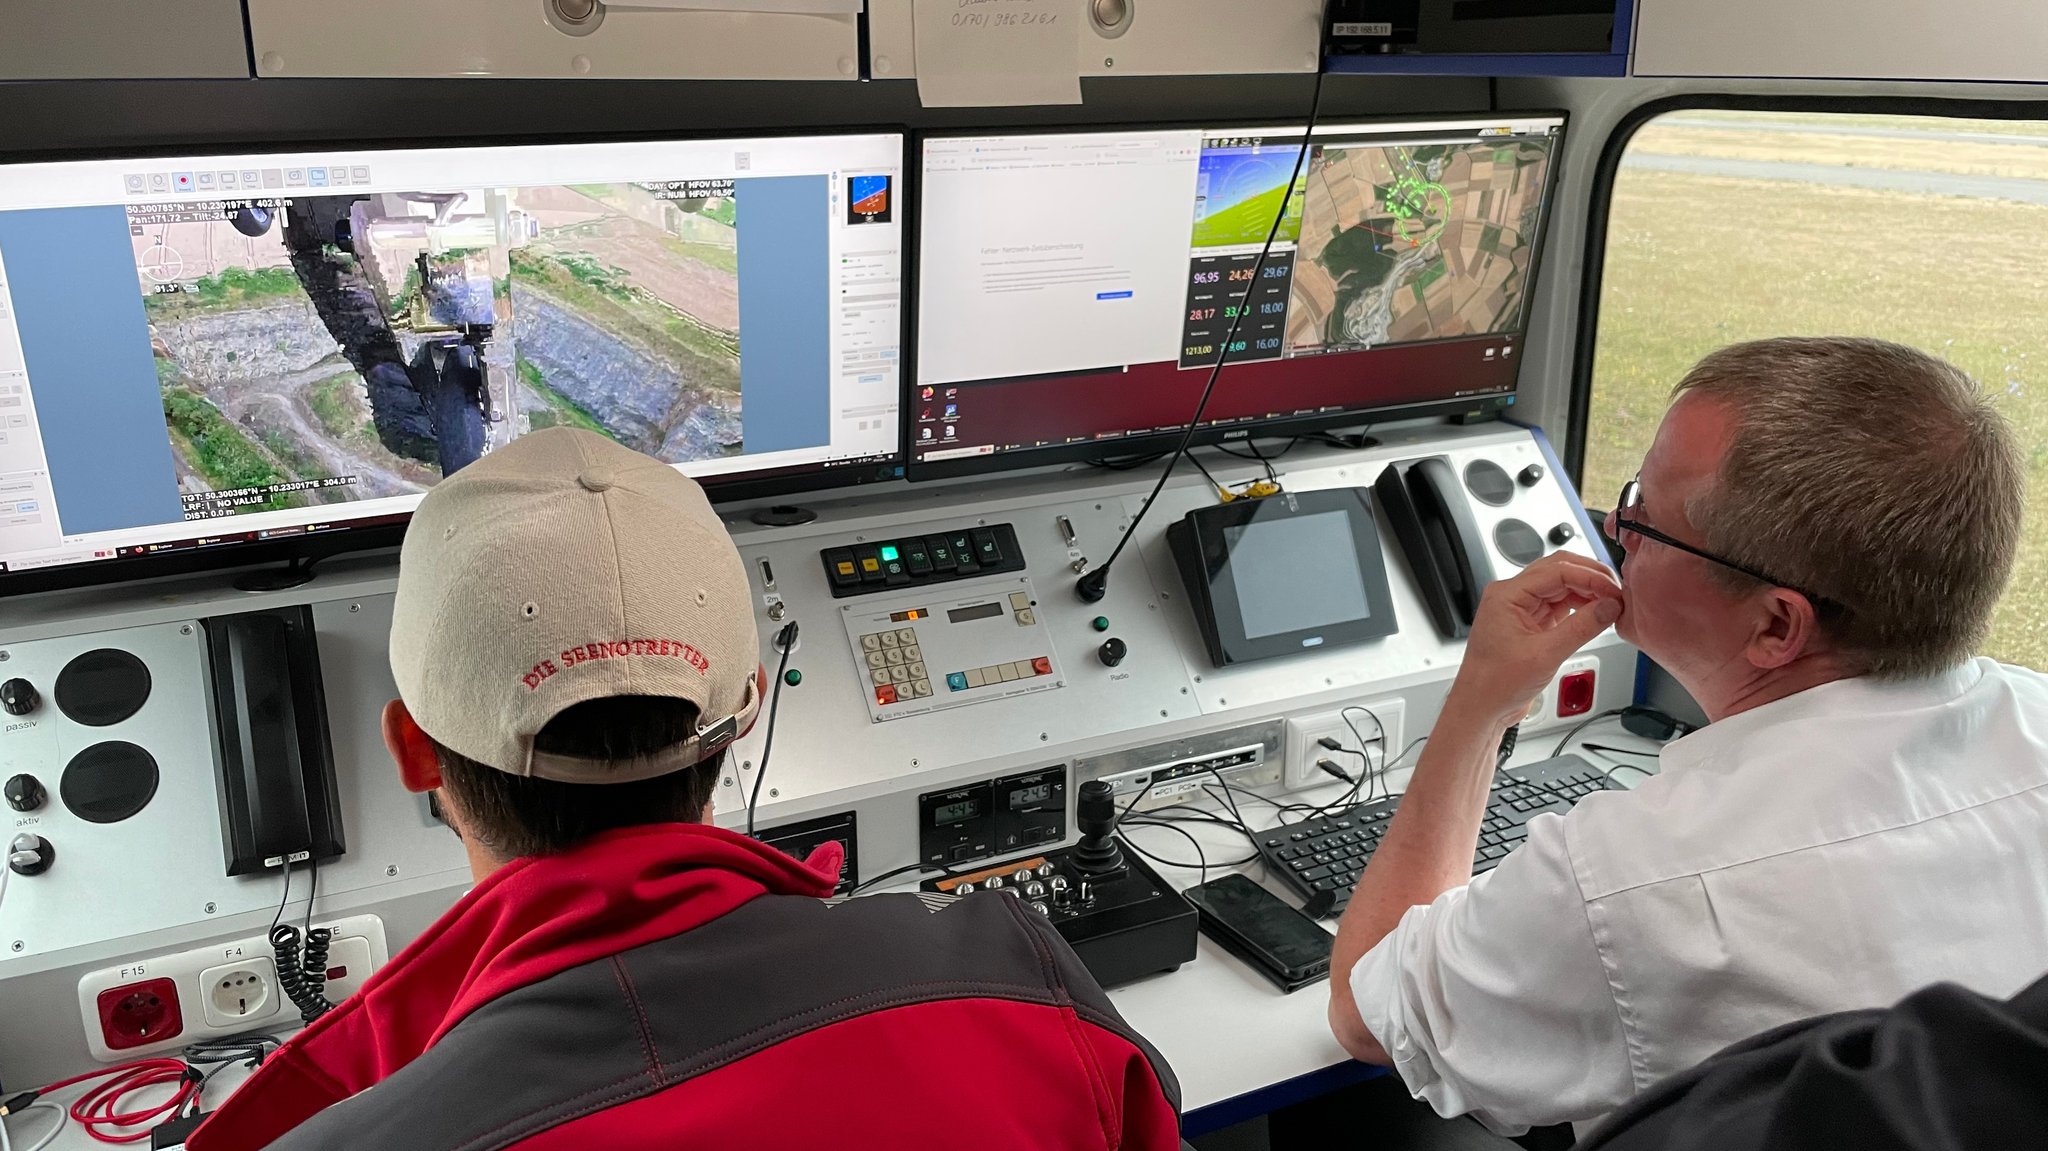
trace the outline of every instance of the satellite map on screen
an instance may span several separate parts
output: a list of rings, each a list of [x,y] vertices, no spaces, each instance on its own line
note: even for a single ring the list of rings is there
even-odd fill
[[[1527,141],[1403,146],[1322,146],[1312,155],[1288,323],[1289,353],[1354,350],[1383,344],[1485,334],[1515,327],[1519,319],[1549,159],[1547,142]]]

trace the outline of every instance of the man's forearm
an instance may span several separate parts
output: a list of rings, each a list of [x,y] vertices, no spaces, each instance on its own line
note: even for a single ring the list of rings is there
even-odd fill
[[[1405,913],[1470,880],[1472,858],[1487,800],[1499,741],[1508,724],[1496,711],[1467,704],[1452,691],[1386,834],[1361,877],[1339,926],[1331,960],[1331,1022],[1341,1042],[1358,1058],[1385,1064],[1387,1057],[1377,1040],[1365,1029],[1351,994],[1349,973],[1359,959],[1397,926]]]

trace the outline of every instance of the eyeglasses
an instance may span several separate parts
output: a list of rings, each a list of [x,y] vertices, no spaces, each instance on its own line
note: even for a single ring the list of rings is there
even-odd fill
[[[1641,506],[1642,487],[1639,478],[1630,481],[1624,486],[1614,512],[1614,523],[1617,533],[1630,532],[1751,577],[1765,584],[1797,592],[1809,600],[1817,610],[1829,613],[1846,613],[1846,606],[1838,601],[1776,578],[1761,570],[1725,558],[1677,539],[1645,524],[1632,516]]]

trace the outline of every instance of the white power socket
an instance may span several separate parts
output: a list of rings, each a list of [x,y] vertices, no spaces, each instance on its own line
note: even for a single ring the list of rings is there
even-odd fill
[[[181,1048],[198,1040],[238,1034],[267,1023],[277,1028],[297,1024],[297,1011],[278,983],[275,955],[266,933],[169,955],[146,958],[88,973],[78,983],[79,1004],[89,1050],[101,1062],[121,1062]],[[98,1008],[99,995],[113,988],[168,978],[176,988],[183,1029],[155,1043],[114,1051],[105,1044]],[[315,919],[313,925],[333,931],[327,959],[326,998],[337,1003],[360,987],[366,978],[390,958],[382,920],[371,914],[330,919]]]
[[[1365,752],[1373,771],[1383,768],[1389,747],[1396,756],[1405,745],[1403,738],[1405,702],[1399,698],[1362,701],[1346,708],[1288,718],[1286,787],[1289,791],[1336,781],[1315,766],[1318,758],[1329,758],[1355,777],[1364,764],[1356,753]],[[1318,742],[1327,736],[1353,754],[1326,749]]]

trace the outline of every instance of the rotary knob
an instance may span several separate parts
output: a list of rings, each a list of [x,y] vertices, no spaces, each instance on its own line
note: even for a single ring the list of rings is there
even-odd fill
[[[34,711],[40,702],[40,695],[28,679],[12,678],[0,684],[0,706],[8,715],[25,716]]]
[[[1127,658],[1128,648],[1125,642],[1119,638],[1112,637],[1104,642],[1098,649],[1098,657],[1103,665],[1114,668],[1118,666]]]
[[[953,894],[960,896],[965,896],[971,894],[977,889],[975,884],[971,882],[964,882],[956,886],[953,890]]]
[[[1027,868],[1020,868],[1009,876],[1010,880],[1013,884],[1023,885],[1032,880],[1033,874],[1031,870]]]
[[[47,794],[43,785],[32,775],[22,774],[10,778],[4,786],[4,797],[9,807],[19,812],[33,812],[44,804]]]
[[[27,877],[39,875],[48,870],[54,862],[54,847],[46,840],[39,836],[31,834],[20,834],[10,842],[7,858],[7,865],[14,873]]]
[[[1040,879],[1052,877],[1055,873],[1056,869],[1054,864],[1050,862],[1046,862],[1039,865],[1035,872]]]
[[[1524,487],[1533,487],[1540,483],[1546,475],[1545,470],[1541,465],[1531,464],[1521,470],[1517,477],[1519,483]]]
[[[1044,898],[1047,893],[1047,887],[1042,883],[1034,880],[1024,885],[1023,896],[1027,899],[1036,900]]]
[[[1002,890],[1005,886],[1005,881],[1003,877],[999,875],[990,876],[983,882],[982,886],[984,890]]]
[[[1561,547],[1572,541],[1577,535],[1576,529],[1570,523],[1559,523],[1550,530],[1548,537],[1552,544]]]

